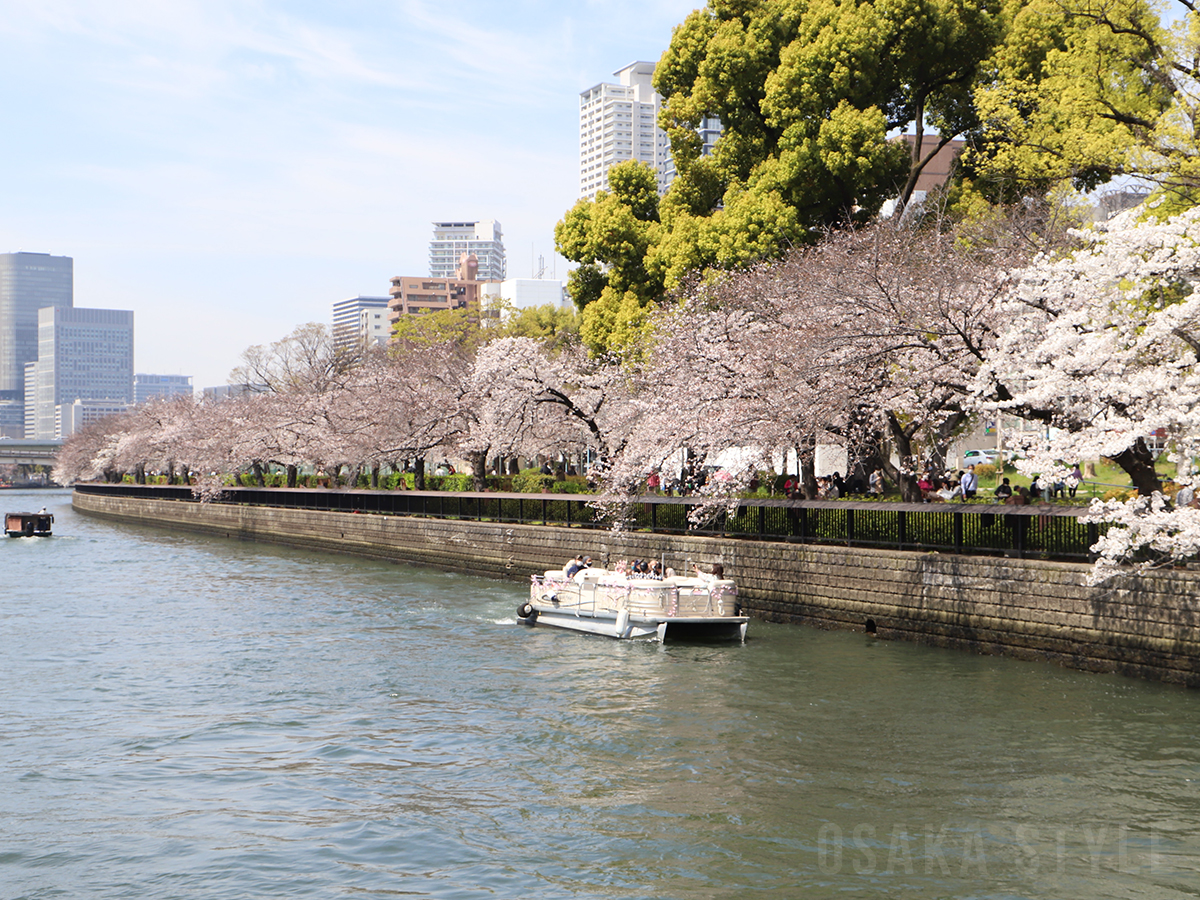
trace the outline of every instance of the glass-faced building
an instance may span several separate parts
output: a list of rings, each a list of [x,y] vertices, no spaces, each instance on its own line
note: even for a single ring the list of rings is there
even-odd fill
[[[54,256],[44,253],[19,252],[0,254],[0,435],[19,438],[23,436],[25,397],[24,366],[38,359],[38,311],[43,308],[69,308],[73,306],[73,258],[65,256]]]
[[[194,392],[192,381],[192,376],[182,375],[164,375],[145,373],[137,373],[134,377],[134,403],[139,405],[154,399],[162,399],[178,396],[193,396]]]
[[[38,312],[38,350],[36,362],[29,365],[34,397],[31,416],[27,416],[26,438],[50,440],[63,438],[61,406],[83,401],[105,400],[114,405],[133,403],[134,364],[134,315],[132,311],[119,310],[49,307]]]

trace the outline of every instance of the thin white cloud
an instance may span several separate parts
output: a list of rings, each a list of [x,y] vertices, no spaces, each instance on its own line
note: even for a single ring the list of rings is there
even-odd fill
[[[328,303],[348,295],[386,292],[388,276],[425,271],[431,220],[461,216],[501,220],[514,274],[526,274],[536,254],[552,257],[552,226],[576,199],[578,92],[635,58],[655,58],[693,4],[660,0],[562,4],[546,0],[464,1],[440,7],[427,0],[347,0],[340,4],[293,4],[269,0],[8,0],[0,24],[0,77],[19,88],[7,97],[10,116],[22,126],[0,133],[0,163],[15,176],[6,186],[0,249],[39,249],[76,257],[77,303],[135,309],[138,317],[138,369],[193,373],[201,385],[220,381],[246,345],[276,339],[301,321],[328,317]]]

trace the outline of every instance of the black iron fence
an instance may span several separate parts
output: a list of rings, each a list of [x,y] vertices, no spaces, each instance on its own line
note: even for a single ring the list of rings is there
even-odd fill
[[[701,502],[692,498],[649,496],[639,498],[625,511],[625,529],[665,534],[692,534],[762,540],[910,550],[1087,561],[1104,527],[1080,521],[1084,509],[1049,505],[1022,507],[946,503],[924,504],[743,499],[733,514],[724,513],[696,526],[689,519]],[[227,488],[214,503],[587,528],[608,529],[612,523],[599,517],[587,496],[546,494],[417,492],[410,491],[238,488]],[[86,483],[74,486],[77,493],[199,503],[189,487]]]

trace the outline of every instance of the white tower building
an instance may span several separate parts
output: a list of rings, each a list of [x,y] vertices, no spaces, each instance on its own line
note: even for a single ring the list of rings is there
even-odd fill
[[[614,164],[634,159],[649,166],[657,173],[660,193],[666,189],[664,164],[669,157],[669,144],[666,134],[656,126],[661,99],[650,83],[656,64],[639,60],[613,73],[620,83],[600,83],[580,94],[580,196],[593,200],[598,190],[607,189],[607,172]]]
[[[662,99],[651,83],[656,63],[641,61],[632,63],[614,73],[620,83],[602,83],[580,93],[580,197],[594,199],[597,191],[608,187],[607,174],[612,165],[632,159],[646,164],[655,170],[659,194],[665,193],[676,174],[667,135],[657,125]],[[721,124],[718,118],[704,118],[698,131],[703,143],[703,155],[710,154],[721,131]]]
[[[478,279],[485,281],[503,281],[506,277],[506,257],[501,226],[497,220],[470,222],[434,222],[434,234],[429,251],[430,277],[440,279],[457,279],[460,261],[465,254],[474,254],[478,261]]]

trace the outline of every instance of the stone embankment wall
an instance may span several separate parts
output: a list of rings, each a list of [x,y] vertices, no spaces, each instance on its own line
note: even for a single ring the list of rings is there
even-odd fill
[[[842,547],[611,532],[574,528],[505,524],[97,496],[76,493],[73,504],[78,511],[114,519],[410,563],[524,581],[530,573],[558,567],[577,552],[603,562],[632,558],[662,558],[679,572],[694,563],[721,563],[738,584],[742,610],[757,619],[871,631],[884,638],[900,638],[974,651],[1053,661],[1078,669],[1117,672],[1200,687],[1200,573],[1175,570],[1119,580],[1098,589],[1086,586],[1086,565]]]

